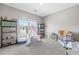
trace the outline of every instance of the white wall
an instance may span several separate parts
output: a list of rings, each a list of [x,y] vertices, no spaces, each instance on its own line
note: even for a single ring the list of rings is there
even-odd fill
[[[10,7],[6,5],[0,3],[0,16],[4,16],[12,18],[16,18],[17,19],[23,17],[27,17],[25,18],[30,19],[38,21],[42,21],[42,18],[38,16],[31,14],[27,12],[22,11],[18,9]]]
[[[48,36],[53,32],[58,33],[58,31],[62,28],[63,28],[68,31],[69,30],[76,33],[77,34],[79,34],[79,5],[75,6],[71,8],[69,8],[65,10],[59,12],[51,15],[47,17],[46,16],[43,20],[45,21],[46,27],[46,35],[48,35]],[[79,37],[79,35],[77,35],[75,36]],[[78,38],[77,39],[79,40]]]

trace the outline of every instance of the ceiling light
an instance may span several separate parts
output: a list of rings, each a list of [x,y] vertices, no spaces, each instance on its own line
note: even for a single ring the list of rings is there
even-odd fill
[[[44,5],[46,3],[40,3],[40,5]]]
[[[36,8],[34,11],[35,12],[37,12]]]

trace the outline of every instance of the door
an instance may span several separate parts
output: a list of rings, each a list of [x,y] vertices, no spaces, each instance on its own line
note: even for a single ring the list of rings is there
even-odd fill
[[[18,35],[17,40],[18,44],[22,44],[26,43],[28,31],[28,23],[27,19],[19,19],[17,22],[17,37]]]

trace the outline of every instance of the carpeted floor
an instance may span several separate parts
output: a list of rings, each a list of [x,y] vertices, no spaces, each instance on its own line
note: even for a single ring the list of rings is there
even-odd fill
[[[65,50],[57,41],[50,39],[42,39],[42,41],[40,42],[36,42],[31,44],[27,46],[23,45],[14,45],[1,48],[0,49],[0,55],[65,55],[66,54]]]

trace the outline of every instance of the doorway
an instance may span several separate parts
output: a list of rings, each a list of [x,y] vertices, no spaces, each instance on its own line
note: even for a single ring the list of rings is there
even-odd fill
[[[31,43],[31,38],[33,35],[33,38],[36,34],[37,36],[37,22],[35,21],[30,20],[23,18],[18,20],[17,21],[17,40],[18,44],[25,44],[27,45],[28,44]],[[26,43],[27,43],[27,44],[26,44]]]

